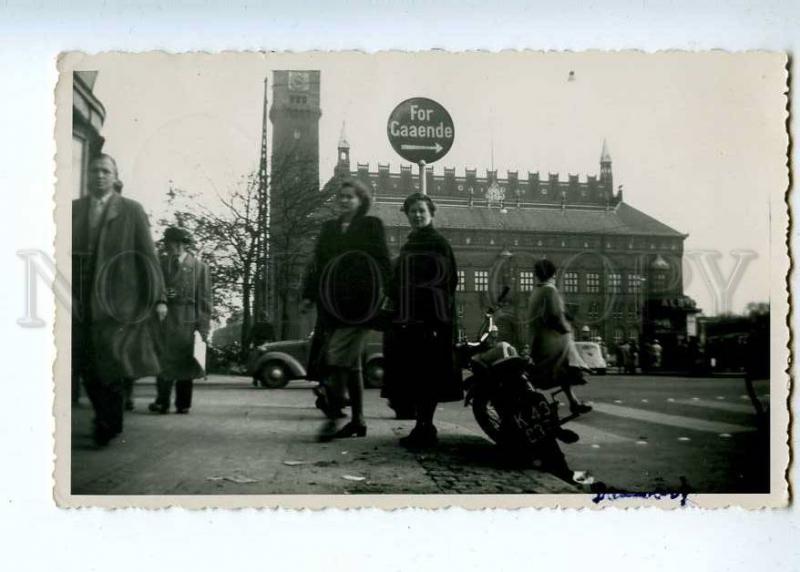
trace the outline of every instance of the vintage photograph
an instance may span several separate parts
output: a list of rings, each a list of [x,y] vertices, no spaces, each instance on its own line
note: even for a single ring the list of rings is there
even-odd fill
[[[781,506],[787,504],[789,354],[787,70],[786,54],[713,52],[296,53],[153,54],[61,54],[56,95],[56,267],[69,281],[72,303],[59,305],[57,318],[55,496],[61,506],[640,506]]]

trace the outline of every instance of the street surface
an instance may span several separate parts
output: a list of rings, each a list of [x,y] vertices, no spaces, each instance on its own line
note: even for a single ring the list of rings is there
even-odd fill
[[[443,404],[437,413],[441,444],[436,450],[423,453],[406,452],[396,441],[413,427],[413,421],[396,421],[376,390],[366,391],[367,437],[316,443],[314,438],[323,415],[314,408],[310,382],[293,382],[283,390],[255,389],[245,377],[213,376],[197,383],[191,415],[158,415],[146,411],[156,392],[152,380],[140,380],[136,387],[136,411],[126,414],[124,433],[104,449],[96,449],[90,438],[91,408],[85,398],[73,408],[72,494],[298,494],[557,493],[586,492],[517,460],[507,458],[482,434],[469,409],[458,403]],[[758,431],[751,403],[745,398],[742,378],[707,379],[608,375],[593,377],[588,385],[579,389],[580,397],[593,403],[596,410],[568,425],[582,437],[577,444],[561,445],[572,469],[586,471],[614,491],[645,492],[669,490],[712,493],[765,491],[768,481],[768,446],[765,433]],[[768,384],[756,386],[766,400]]]

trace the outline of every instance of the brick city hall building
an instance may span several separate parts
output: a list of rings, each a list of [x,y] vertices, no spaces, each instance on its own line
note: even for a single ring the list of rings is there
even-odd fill
[[[431,166],[426,169],[426,190],[438,207],[433,224],[450,242],[457,258],[459,277],[458,300],[462,331],[470,338],[475,335],[486,307],[494,302],[505,285],[511,289],[505,305],[498,313],[502,336],[518,347],[527,342],[526,305],[535,283],[532,264],[542,256],[552,260],[559,269],[558,284],[574,322],[576,337],[603,339],[612,348],[624,339],[649,340],[657,338],[663,347],[665,366],[675,346],[687,337],[688,323],[697,311],[692,300],[683,294],[682,258],[685,235],[624,202],[622,189],[614,190],[611,157],[604,142],[600,158],[600,176],[589,175],[583,181],[575,174],[563,180],[556,174],[507,172],[503,178],[490,169],[480,176],[476,169],[445,168],[437,174]],[[346,177],[358,178],[372,189],[374,202],[370,214],[383,220],[391,253],[396,255],[410,230],[407,219],[400,209],[405,196],[420,189],[417,167],[402,164],[397,172],[387,163],[378,163],[375,171],[367,164],[351,165],[349,145],[343,132],[338,143],[338,161],[327,187]],[[319,115],[310,111],[305,129],[317,128]],[[272,120],[278,133],[279,118],[273,109]],[[318,137],[312,137],[309,144],[318,146]],[[307,98],[318,105],[319,95]]]

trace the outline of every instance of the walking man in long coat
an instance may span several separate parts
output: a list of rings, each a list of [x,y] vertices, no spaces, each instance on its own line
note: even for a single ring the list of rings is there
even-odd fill
[[[108,155],[100,155],[91,161],[89,168],[89,195],[72,202],[73,301],[72,344],[72,371],[82,379],[95,413],[93,437],[97,445],[104,446],[123,430],[124,380],[154,375],[160,370],[155,344],[157,315],[166,316],[167,309],[163,286],[163,279],[146,214],[139,203],[119,195],[122,187],[114,159]]]
[[[211,288],[208,266],[187,250],[187,246],[191,244],[191,237],[187,230],[177,227],[168,227],[165,232],[163,240],[168,254],[161,259],[162,272],[165,278],[168,307],[167,318],[161,323],[162,333],[161,359],[162,369],[157,380],[157,399],[149,407],[152,412],[165,413],[169,411],[173,384],[175,388],[175,408],[177,413],[188,414],[192,404],[193,380],[205,376],[204,365],[197,362],[194,354],[195,332],[199,332],[203,340],[207,341],[211,310]]]

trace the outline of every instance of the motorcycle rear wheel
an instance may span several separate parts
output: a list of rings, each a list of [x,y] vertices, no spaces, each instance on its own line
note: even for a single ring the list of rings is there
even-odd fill
[[[492,441],[499,445],[504,445],[501,430],[501,417],[494,401],[493,395],[489,391],[478,388],[472,398],[472,408],[473,414],[480,427]]]
[[[571,483],[572,473],[568,466],[564,455],[554,435],[549,431],[537,438],[531,438],[531,432],[524,430],[539,421],[536,406],[541,404],[537,400],[522,407],[517,413],[518,417],[512,422],[507,423],[501,427],[501,417],[496,405],[493,393],[487,389],[478,389],[473,396],[472,403],[473,414],[480,427],[496,444],[514,455],[521,455],[530,460],[538,460],[541,464],[541,468]]]
[[[556,427],[550,418],[549,406],[540,393],[525,393],[515,400],[514,406],[509,419],[503,420],[495,393],[486,388],[478,388],[473,396],[472,403],[473,414],[480,427],[496,444],[513,451],[525,453],[536,458],[552,457],[552,447],[558,448],[554,432]]]

